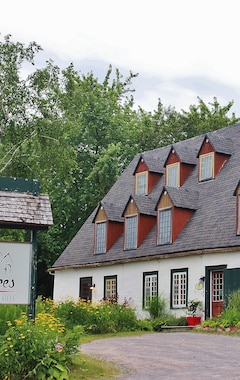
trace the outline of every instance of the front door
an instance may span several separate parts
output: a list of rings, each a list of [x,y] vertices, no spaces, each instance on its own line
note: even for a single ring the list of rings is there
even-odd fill
[[[87,301],[92,300],[92,290],[90,289],[92,285],[92,277],[83,277],[85,278],[80,278],[80,284],[79,297],[83,300]]]
[[[211,317],[215,317],[223,312],[224,304],[224,271],[222,270],[215,270],[211,271]]]

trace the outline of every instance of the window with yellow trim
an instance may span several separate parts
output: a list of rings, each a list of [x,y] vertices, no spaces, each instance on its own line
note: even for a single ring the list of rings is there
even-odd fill
[[[117,276],[115,275],[113,276],[105,276],[104,279],[104,299],[113,302],[117,302]]]
[[[202,181],[214,178],[214,153],[212,152],[213,153],[204,154],[199,157],[200,162],[199,175],[199,180]]]
[[[180,186],[180,166],[179,161],[178,163],[170,164],[166,166],[166,184],[167,186],[178,187]]]
[[[136,194],[139,195],[147,195],[148,191],[148,172],[146,171],[139,173],[136,174]]]

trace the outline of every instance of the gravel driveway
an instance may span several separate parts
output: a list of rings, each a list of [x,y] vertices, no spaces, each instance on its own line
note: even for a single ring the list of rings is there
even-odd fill
[[[176,380],[180,379],[189,380],[217,379],[230,380],[236,379],[240,380],[240,337],[236,336],[217,335],[188,332],[173,332],[171,333],[159,333],[128,337],[110,338],[92,341],[81,346],[81,352],[98,358],[115,362],[123,371],[122,375],[116,377],[116,379],[127,380],[150,380],[167,379]]]

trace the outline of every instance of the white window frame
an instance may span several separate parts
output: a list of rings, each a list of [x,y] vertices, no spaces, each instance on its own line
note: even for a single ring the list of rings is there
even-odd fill
[[[209,153],[200,155],[200,161],[199,176],[199,180],[202,181],[203,181],[215,178],[214,177],[214,152]]]
[[[178,162],[179,163],[170,164],[166,166],[166,172],[167,170],[166,177],[166,185],[168,186],[175,187],[179,187],[180,185],[180,163]]]
[[[96,222],[95,225],[95,253],[97,254],[102,253],[106,253],[106,244],[107,228],[107,224],[104,220],[104,222]]]
[[[125,219],[125,231],[124,248],[125,250],[138,248],[137,247],[137,241],[138,221],[138,216],[136,215],[132,215],[130,216],[126,216]]]
[[[147,195],[148,193],[148,173],[149,172],[145,171],[136,174],[136,194],[139,195]]]
[[[158,245],[169,244],[172,242],[172,208],[167,208],[165,209],[159,209],[158,212]]]
[[[186,269],[182,269],[180,270],[172,270],[171,275],[171,304],[172,308],[186,308],[187,306],[187,294],[188,288],[187,290],[188,282],[188,270]]]
[[[154,297],[158,296],[158,272],[144,272],[143,275],[143,308],[148,308],[150,304],[150,302]]]

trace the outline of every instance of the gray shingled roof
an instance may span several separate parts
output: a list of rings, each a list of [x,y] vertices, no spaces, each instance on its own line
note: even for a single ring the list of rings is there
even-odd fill
[[[89,217],[73,239],[53,265],[53,269],[76,266],[100,265],[127,260],[128,261],[154,256],[159,257],[169,254],[184,254],[188,252],[200,252],[215,249],[240,249],[240,236],[236,236],[236,199],[234,192],[240,180],[240,123],[206,134],[218,153],[231,154],[229,158],[215,179],[199,183],[198,178],[198,165],[195,166],[181,188],[181,189],[167,189],[171,198],[176,205],[185,206],[196,210],[173,244],[156,246],[156,224],[146,237],[139,248],[123,252],[123,233],[117,240],[106,254],[94,255],[94,226],[92,222],[94,213]],[[120,210],[125,208],[130,196],[134,191],[134,171],[139,160],[139,154],[132,161],[104,198],[103,201],[116,205]],[[174,144],[176,152],[188,151],[195,151],[197,156],[206,135],[205,134]],[[162,162],[166,161],[172,145],[144,152],[144,159],[158,159]],[[165,186],[165,173],[160,179],[149,196],[143,196],[143,199],[151,198],[156,204]]]
[[[164,187],[160,196],[160,198],[162,194],[165,190],[168,193],[172,202],[175,207],[184,208],[193,210],[197,210],[198,209],[199,201],[199,193],[196,191],[194,191],[180,187],[174,187],[164,186]]]
[[[204,139],[202,143],[204,142],[205,138],[208,138],[210,142],[213,147],[215,152],[224,154],[229,155],[231,155],[233,151],[233,142],[231,138],[219,136],[214,132],[212,133],[206,134]]]
[[[131,194],[131,195],[129,199],[130,202],[130,199],[133,199],[140,214],[156,216],[156,212],[154,208],[155,204],[155,200],[154,200],[150,197],[145,195],[141,195]],[[126,210],[124,210],[123,215],[125,211]]]
[[[51,207],[48,195],[42,194],[35,196],[29,193],[23,193],[11,191],[0,191],[0,225],[20,227],[25,228],[30,228],[32,227],[40,229],[44,229],[53,224],[52,213]]]
[[[100,202],[99,206],[96,211],[93,220],[93,224],[95,221],[95,219],[100,208],[101,207],[103,207],[109,221],[124,222],[124,219],[121,214],[123,210],[122,207],[120,207],[112,203],[108,203],[108,202],[103,201],[101,202]]]

